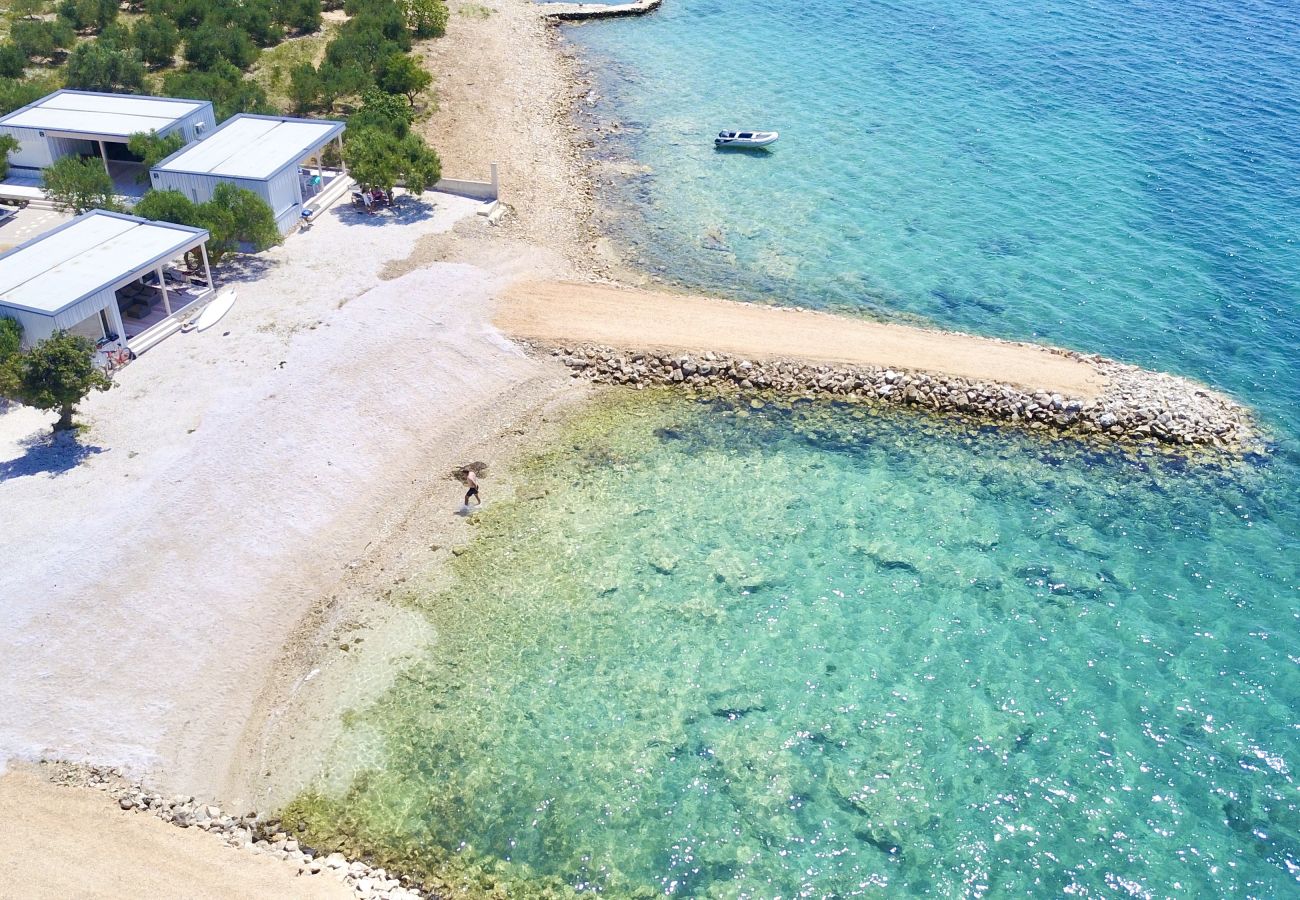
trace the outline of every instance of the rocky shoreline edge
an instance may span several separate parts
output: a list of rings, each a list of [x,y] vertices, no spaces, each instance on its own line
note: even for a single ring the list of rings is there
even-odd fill
[[[1250,410],[1227,395],[1182,377],[1155,372],[1099,356],[1050,347],[1051,351],[1092,365],[1108,382],[1097,398],[1081,399],[1048,392],[1026,390],[1010,384],[890,368],[864,366],[813,364],[789,359],[753,360],[717,353],[659,353],[630,351],[595,345],[558,345],[529,341],[532,350],[559,358],[575,378],[636,388],[658,385],[767,391],[804,398],[839,398],[909,407],[1067,435],[1192,449],[1201,448],[1242,455],[1266,450],[1266,441]]]
[[[435,895],[425,892],[398,875],[337,853],[321,853],[302,845],[282,828],[278,819],[261,817],[257,812],[232,813],[188,795],[163,796],[125,778],[119,770],[110,767],[46,761],[39,769],[53,784],[101,790],[113,797],[122,810],[153,815],[172,825],[206,831],[234,849],[266,855],[296,867],[298,876],[332,878],[345,884],[361,900],[436,900]]]

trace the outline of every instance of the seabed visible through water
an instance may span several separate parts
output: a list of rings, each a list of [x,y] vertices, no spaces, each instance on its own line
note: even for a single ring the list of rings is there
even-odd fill
[[[1277,530],[1297,501],[1270,491],[1267,461],[1228,471],[837,404],[697,400],[652,391],[611,395],[573,423],[558,447],[525,463],[517,500],[497,502],[478,516],[475,541],[454,561],[452,586],[429,591],[415,578],[398,599],[426,616],[437,637],[373,707],[348,712],[348,728],[321,771],[357,773],[345,787],[324,782],[286,814],[313,846],[345,848],[481,896],[598,890],[613,896],[852,896],[875,888],[946,894],[1122,890],[1125,885],[1200,894],[1281,894],[1293,883],[1300,829],[1287,761],[1298,667],[1285,638],[1262,623],[1294,623],[1294,585],[1279,580],[1262,552],[1289,540]]]

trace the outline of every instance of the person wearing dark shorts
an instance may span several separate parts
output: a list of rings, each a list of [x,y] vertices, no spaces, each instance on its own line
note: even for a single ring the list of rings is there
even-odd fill
[[[466,469],[465,477],[468,487],[463,504],[467,507],[472,496],[475,500],[477,505],[481,505],[481,499],[479,493],[479,485],[476,473],[471,469]]]

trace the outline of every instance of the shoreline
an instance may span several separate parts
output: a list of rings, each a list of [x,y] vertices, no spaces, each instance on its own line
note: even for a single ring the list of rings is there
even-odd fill
[[[251,695],[232,708],[207,705],[208,697],[177,701],[181,716],[150,712],[153,746],[169,753],[142,762],[129,745],[95,746],[81,735],[63,744],[62,754],[86,758],[123,756],[132,777],[272,812],[312,773],[313,749],[328,740],[339,711],[383,687],[375,681],[357,682],[357,670],[383,671],[402,651],[429,638],[384,596],[414,568],[438,567],[472,531],[472,517],[447,517],[448,470],[470,458],[486,459],[493,469],[489,490],[498,497],[512,490],[511,465],[547,440],[554,423],[580,408],[593,391],[554,361],[518,360],[492,391],[475,382],[476,361],[461,353],[451,366],[408,379],[398,390],[417,385],[414,403],[436,408],[392,427],[389,446],[375,440],[367,447],[392,454],[392,469],[344,452],[339,471],[322,457],[300,489],[326,491],[333,506],[322,510],[304,502],[302,518],[278,526],[299,540],[287,549],[259,531],[270,545],[244,548],[264,568],[263,577],[225,586],[200,558],[170,549],[165,562],[179,571],[131,569],[123,582],[97,577],[63,590],[75,607],[107,627],[110,640],[141,626],[126,612],[99,619],[97,600],[174,594],[216,585],[218,606],[199,623],[216,631],[263,628],[283,642],[261,650],[240,684]],[[407,292],[456,294],[459,278],[475,279],[465,294],[473,313],[449,306],[401,313],[427,347],[401,350],[403,365],[426,365],[455,343],[438,335],[449,324],[478,351],[511,355],[488,335],[492,296],[505,296],[512,281],[583,277],[648,282],[651,276],[629,271],[613,244],[591,224],[598,200],[575,109],[586,87],[559,30],[527,3],[508,1],[483,20],[454,12],[447,38],[424,44],[419,52],[448,96],[423,127],[457,175],[475,176],[493,160],[501,162],[505,204],[514,210],[497,229],[472,216],[443,231],[426,230],[385,263],[376,288],[434,266],[441,275],[402,283]],[[403,308],[395,285],[380,301],[347,291],[335,307],[302,299],[279,310],[286,316],[252,315],[234,319],[255,350],[159,348],[122,381],[131,392],[166,407],[177,403],[164,377],[142,383],[136,377],[162,357],[173,376],[199,364],[202,376],[227,376],[240,365],[307,365],[308,351],[289,346],[315,340],[310,352],[335,355],[311,371],[341,390],[393,391],[382,365],[369,367],[364,387],[336,370],[358,364],[356,340],[325,341],[305,333],[355,300],[383,311]],[[126,481],[147,476],[120,461],[130,447],[141,446],[142,460],[172,474],[147,485],[164,491],[199,469],[185,466],[190,447],[175,432],[148,426],[140,440],[170,440],[159,453],[104,425],[117,397],[88,403],[97,438],[109,432],[119,441],[104,451]],[[206,393],[195,402],[212,404],[190,417],[197,432],[205,419],[256,433],[266,416],[293,417],[292,396],[273,402],[288,386],[268,378],[245,380],[254,414],[245,415]],[[588,361],[580,369],[598,380],[631,384],[640,348],[600,349],[575,335],[528,338],[555,348],[587,346],[563,357]],[[201,684],[235,662],[220,658],[192,661],[213,649],[189,638],[169,650],[182,659],[156,663],[172,691]],[[203,520],[198,537],[213,536],[218,527],[244,528],[250,510],[225,508],[231,500],[218,492],[190,500]],[[142,545],[162,543],[179,519],[151,522],[129,511],[122,514]],[[493,139],[512,128],[528,136],[529,149],[499,160]],[[339,440],[339,429],[296,422],[292,437],[323,442]],[[134,481],[126,494],[98,494],[91,511],[137,499],[144,490]],[[366,414],[374,428],[404,412],[396,403]],[[679,362],[654,378],[699,384]],[[696,358],[714,347],[662,345],[662,349]],[[128,636],[112,658],[121,664],[141,647]],[[454,383],[461,396],[432,391],[430,381],[442,376]],[[243,498],[266,507],[278,501],[244,485]],[[63,485],[54,514],[79,510]],[[132,556],[123,538],[106,531],[109,549]],[[240,719],[232,732],[212,725],[225,711]],[[234,464],[221,471],[236,482],[248,472]],[[251,517],[276,518],[281,509],[253,508]],[[349,395],[341,395],[339,417],[354,413]],[[468,47],[454,39],[464,33],[488,42]],[[684,295],[660,291],[662,302],[688,302]],[[128,698],[140,685],[125,683],[115,689]],[[261,444],[284,442],[283,434],[269,433]],[[582,291],[615,290],[607,285],[586,284]],[[175,426],[189,414],[178,413],[163,424]],[[285,608],[261,621],[264,608]],[[458,403],[450,415],[438,403]]]
[[[1242,454],[1264,446],[1251,411],[1226,395],[1191,380],[1061,348],[843,317],[821,312],[597,285],[559,282],[514,283],[500,298],[494,321],[506,333],[553,350],[575,373],[600,382],[638,387],[657,383],[690,387],[725,386],[793,395],[852,398],[922,408],[942,414],[971,415],[993,422],[1072,434],[1212,448]]]

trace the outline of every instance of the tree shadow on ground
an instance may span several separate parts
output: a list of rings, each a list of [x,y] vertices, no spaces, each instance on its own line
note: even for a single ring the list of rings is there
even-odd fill
[[[19,443],[26,449],[22,455],[12,459],[0,460],[0,482],[22,477],[46,474],[56,476],[61,475],[75,468],[85,460],[104,451],[100,446],[82,444],[74,431],[54,434],[43,431],[24,439]]]
[[[279,261],[260,255],[239,253],[229,256],[212,269],[213,281],[218,288],[223,284],[256,281],[265,277],[271,270],[279,265]]]
[[[328,211],[346,225],[374,227],[392,225],[405,225],[427,220],[434,216],[436,209],[435,203],[403,194],[393,206],[372,207],[370,211],[350,205],[339,204]]]

